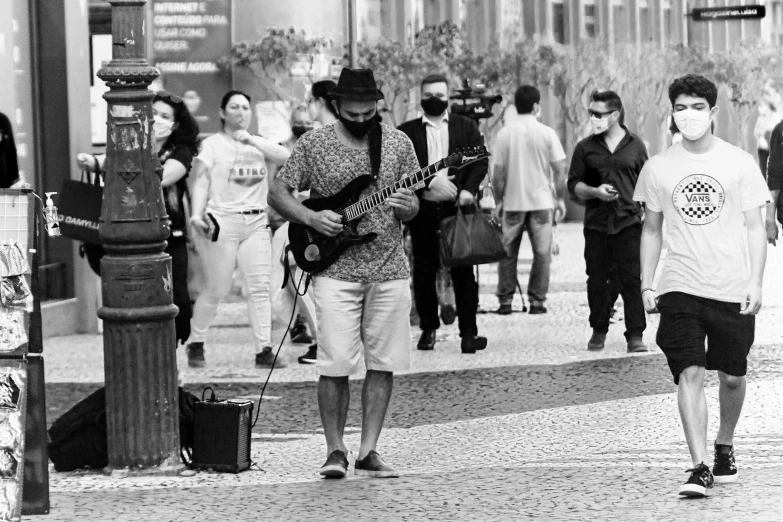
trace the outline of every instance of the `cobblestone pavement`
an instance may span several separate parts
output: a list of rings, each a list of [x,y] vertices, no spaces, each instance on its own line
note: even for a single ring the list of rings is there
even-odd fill
[[[293,364],[274,372],[253,437],[253,457],[260,468],[234,475],[201,472],[191,477],[112,477],[93,472],[51,474],[52,514],[24,520],[329,520],[348,517],[364,520],[643,520],[782,520],[783,506],[783,362],[781,330],[783,296],[773,294],[783,284],[783,250],[771,248],[765,281],[765,307],[758,318],[756,341],[750,360],[748,398],[737,432],[736,449],[741,478],[737,485],[717,486],[704,501],[683,501],[675,494],[689,462],[676,407],[676,392],[662,354],[653,346],[658,317],[651,315],[645,338],[654,350],[648,355],[626,355],[621,325],[612,325],[606,351],[595,354],[585,351],[588,329],[581,227],[567,224],[560,232],[561,255],[555,259],[548,315],[480,315],[479,327],[491,342],[484,354],[461,355],[455,325],[441,328],[435,352],[412,351],[413,368],[395,380],[395,394],[378,450],[404,474],[400,479],[323,481],[316,475],[325,453],[316,404],[314,367]],[[183,353],[178,361],[188,389],[197,393],[204,384],[215,384],[222,397],[255,397],[267,372],[251,369],[252,353],[243,303],[224,306],[207,348],[208,367],[198,371],[185,370]],[[70,336],[45,341],[49,422],[103,381],[100,336]],[[358,450],[360,428],[359,381],[354,380],[346,440],[353,452]],[[494,309],[494,267],[481,267],[481,308]],[[717,399],[716,378],[709,376],[710,437],[716,432]],[[528,246],[520,256],[520,282],[525,283],[531,256]],[[283,351],[289,361],[305,349],[305,345],[285,345]]]

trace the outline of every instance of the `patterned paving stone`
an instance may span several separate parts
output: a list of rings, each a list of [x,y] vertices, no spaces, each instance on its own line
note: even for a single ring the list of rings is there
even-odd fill
[[[116,479],[94,474],[53,474],[53,514],[28,520],[69,520],[89,505],[96,520],[113,520],[115,515],[137,514],[137,505],[149,509],[154,520],[219,520],[227,506],[239,507],[236,520],[269,520],[283,516],[288,520],[332,519],[347,511],[359,514],[359,519],[388,520],[400,518],[446,520],[533,520],[545,517],[554,520],[629,520],[711,519],[722,513],[734,520],[771,520],[783,510],[780,473],[783,469],[783,422],[778,414],[783,406],[783,381],[765,381],[749,385],[748,401],[735,439],[741,478],[736,485],[716,487],[709,499],[699,502],[680,500],[675,492],[689,461],[681,436],[674,394],[658,395],[403,429],[388,429],[379,446],[385,457],[405,472],[403,478],[392,480],[349,479],[344,481],[324,481],[315,476],[323,455],[323,442],[318,435],[274,445],[254,443],[254,456],[265,471],[251,471],[235,475],[199,473],[194,477],[177,479],[157,477]],[[717,389],[708,390],[709,406],[715,410]],[[347,436],[348,447],[358,447],[358,433]],[[716,422],[713,414],[708,432],[715,434]]]

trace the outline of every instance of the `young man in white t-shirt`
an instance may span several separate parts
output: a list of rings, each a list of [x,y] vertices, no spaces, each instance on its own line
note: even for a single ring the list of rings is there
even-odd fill
[[[645,203],[645,219],[641,243],[642,295],[647,313],[660,310],[661,318],[656,341],[666,356],[678,390],[679,411],[693,463],[689,479],[679,488],[679,495],[703,498],[714,483],[729,483],[738,480],[733,450],[734,431],[741,412],[746,386],[747,356],[754,340],[755,316],[761,306],[762,279],[766,256],[766,234],[761,210],[771,199],[754,158],[748,153],[712,135],[710,124],[718,113],[716,84],[701,75],[687,75],[675,80],[669,88],[674,120],[683,137],[681,141],[649,160],[643,168],[634,193],[634,200]],[[706,369],[719,371],[720,426],[715,439],[713,471],[706,464],[707,427],[708,413],[703,384]],[[657,289],[652,288],[662,244],[662,223],[666,221],[669,240],[668,252]],[[710,345],[705,353],[705,337]]]

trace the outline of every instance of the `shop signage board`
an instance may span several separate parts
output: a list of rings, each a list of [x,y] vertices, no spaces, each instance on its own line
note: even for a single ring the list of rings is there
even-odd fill
[[[218,111],[221,98],[231,87],[231,71],[219,65],[220,60],[229,54],[231,46],[231,0],[208,0],[196,1],[174,0],[152,0],[152,48],[147,50],[152,57],[151,63],[161,71],[160,79],[165,90],[182,98],[199,124],[201,133],[211,133],[220,131]]]
[[[759,19],[764,18],[766,13],[765,6],[761,5],[744,5],[740,6],[734,6],[703,8],[694,8],[691,12],[692,20],[697,21],[739,20],[744,19]]]

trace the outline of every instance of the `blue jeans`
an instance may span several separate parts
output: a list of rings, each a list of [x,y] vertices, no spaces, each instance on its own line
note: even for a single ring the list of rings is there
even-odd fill
[[[530,302],[544,303],[549,288],[552,241],[552,209],[530,211],[508,211],[503,213],[502,224],[503,242],[507,255],[505,259],[499,262],[498,271],[498,282],[496,294],[501,305],[508,304],[512,302],[517,283],[517,264],[520,246],[524,229],[528,231],[534,255],[527,290]]]

